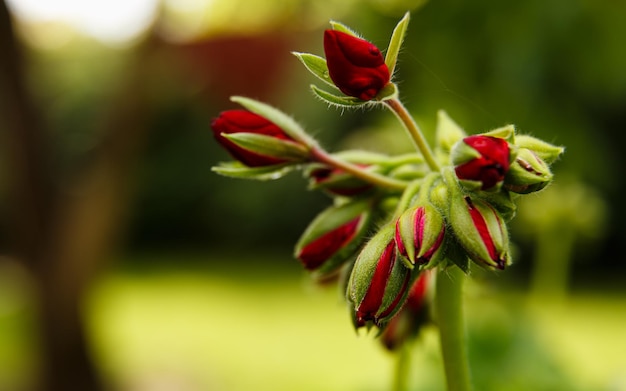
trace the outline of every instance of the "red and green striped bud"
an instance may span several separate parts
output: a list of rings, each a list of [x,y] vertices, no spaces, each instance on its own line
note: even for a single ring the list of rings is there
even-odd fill
[[[483,135],[475,135],[464,138],[455,144],[451,152],[451,159],[452,163],[455,167],[456,174],[459,179],[465,181],[475,182],[481,190],[487,190],[498,189],[502,182],[510,166],[511,153],[509,144],[506,140],[502,138]]]
[[[547,164],[532,150],[525,148],[519,148],[517,155],[506,176],[504,182],[504,188],[515,193],[526,194],[538,191],[546,187],[552,180],[553,176],[551,171]]]
[[[443,245],[445,234],[445,223],[443,217],[435,207],[429,203],[425,203],[411,208],[406,211],[396,220],[395,239],[399,253],[409,261],[411,265],[427,265],[434,266],[440,259],[443,252]]]
[[[399,259],[394,238],[395,227],[392,223],[381,228],[365,246],[357,258],[350,277],[347,290],[347,296],[353,309],[352,315],[355,327],[359,328],[369,324],[374,324],[381,327],[401,308],[407,295],[411,279],[411,270]]]
[[[395,317],[391,319],[386,326],[381,335],[381,342],[387,349],[392,351],[398,349],[406,342],[416,337],[419,333],[421,329],[428,321],[428,310],[429,304],[428,291],[431,284],[431,270],[423,270],[415,281],[412,286],[407,297],[405,304]]]
[[[450,206],[450,223],[458,241],[473,261],[480,265],[503,270],[510,262],[508,230],[505,223],[500,215],[493,206],[481,200],[466,195],[461,197],[454,197]]]
[[[371,202],[363,200],[335,206],[331,206],[318,215],[309,225],[297,243],[295,249],[295,256],[304,266],[307,270],[316,271],[322,274],[330,273],[339,267],[354,254],[360,246],[367,231],[371,220]]]
[[[309,148],[303,143],[293,138],[281,128],[261,115],[245,110],[229,110],[221,113],[217,118],[212,121],[211,126],[215,139],[236,159],[248,167],[261,167],[289,163],[306,162],[310,156]]]

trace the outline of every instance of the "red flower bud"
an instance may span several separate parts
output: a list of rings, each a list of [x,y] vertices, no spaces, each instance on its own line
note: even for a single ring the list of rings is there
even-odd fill
[[[396,222],[395,238],[399,253],[410,261],[411,265],[417,263],[422,265],[428,263],[439,254],[445,235],[445,223],[443,218],[436,208],[431,205],[427,204],[412,208],[404,212]]]
[[[455,171],[458,178],[462,180],[478,181],[482,184],[480,189],[485,190],[491,189],[502,182],[510,166],[510,150],[508,142],[501,138],[482,135],[474,135],[465,138],[454,146],[452,153],[452,162],[455,166]]]
[[[352,220],[326,233],[304,246],[297,256],[307,269],[312,270],[316,269],[353,239],[357,232],[362,216],[360,215]]]
[[[371,100],[378,94],[380,90],[388,84],[390,80],[389,70],[379,49],[371,43],[365,40],[337,30],[326,30],[324,34],[324,49],[330,78],[339,89],[348,96],[356,97],[362,100]]]
[[[319,274],[325,275],[337,269],[354,254],[360,245],[368,229],[371,218],[371,203],[365,199],[340,205],[329,207],[318,215],[308,226],[296,245],[295,254],[307,270],[314,270]]]
[[[266,136],[289,143],[298,144],[298,142],[293,139],[280,128],[272,122],[261,116],[245,110],[229,110],[221,113],[211,124],[215,139],[237,160],[250,167],[258,167],[285,163],[293,159],[265,155],[243,147],[225,137],[224,134],[248,133]]]
[[[410,286],[411,272],[398,257],[394,237],[395,227],[392,223],[381,229],[365,246],[357,258],[348,285],[347,295],[353,306],[353,321],[357,328],[364,326],[371,321],[378,326],[384,326],[395,313],[400,310]]]

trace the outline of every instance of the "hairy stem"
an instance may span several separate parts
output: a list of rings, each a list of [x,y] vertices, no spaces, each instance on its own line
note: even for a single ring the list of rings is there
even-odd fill
[[[464,272],[459,268],[454,266],[439,272],[436,283],[436,311],[440,334],[440,340],[447,386],[447,391],[467,391],[471,390],[469,367],[467,355],[465,327],[462,308],[462,296],[465,277]]]
[[[420,151],[429,167],[433,171],[439,171],[439,165],[437,162],[431,149],[426,141],[424,136],[421,130],[411,115],[403,104],[397,99],[390,99],[384,101],[384,102],[398,118],[404,126],[414,143],[417,149]]]
[[[315,161],[340,169],[374,185],[394,190],[404,190],[407,186],[407,182],[395,179],[369,171],[349,162],[336,158],[320,148],[314,148],[310,151]]]

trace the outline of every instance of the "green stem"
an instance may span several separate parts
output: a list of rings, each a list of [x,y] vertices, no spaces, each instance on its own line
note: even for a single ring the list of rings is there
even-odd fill
[[[411,357],[410,344],[404,342],[399,348],[399,349],[396,353],[396,361],[395,366],[393,387],[392,390],[395,391],[408,391],[409,389],[408,379]]]
[[[408,132],[416,147],[422,154],[426,162],[432,171],[439,171],[439,165],[436,160],[433,153],[425,139],[421,130],[411,115],[405,107],[399,100],[394,98],[383,101],[394,113],[402,123]]]
[[[467,355],[465,328],[462,307],[462,296],[465,277],[464,273],[460,268],[453,266],[439,272],[436,283],[436,309],[446,382],[448,391],[467,391],[471,390],[469,367]]]
[[[404,190],[407,186],[407,182],[395,179],[366,170],[361,167],[335,157],[329,154],[320,148],[312,148],[311,153],[314,160],[342,170],[353,175],[358,178],[378,186],[396,190]]]

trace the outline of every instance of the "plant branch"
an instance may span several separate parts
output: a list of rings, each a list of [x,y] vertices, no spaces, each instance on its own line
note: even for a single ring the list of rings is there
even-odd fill
[[[311,150],[311,154],[314,160],[342,170],[355,176],[356,177],[375,185],[395,190],[404,190],[407,186],[407,182],[395,179],[366,170],[354,164],[337,158],[329,154],[321,148],[317,147]]]
[[[411,115],[403,104],[399,100],[394,98],[383,101],[398,118],[404,126],[414,143],[417,149],[420,151],[429,167],[433,171],[439,171],[439,165],[436,160],[433,153],[425,139],[421,130]]]

